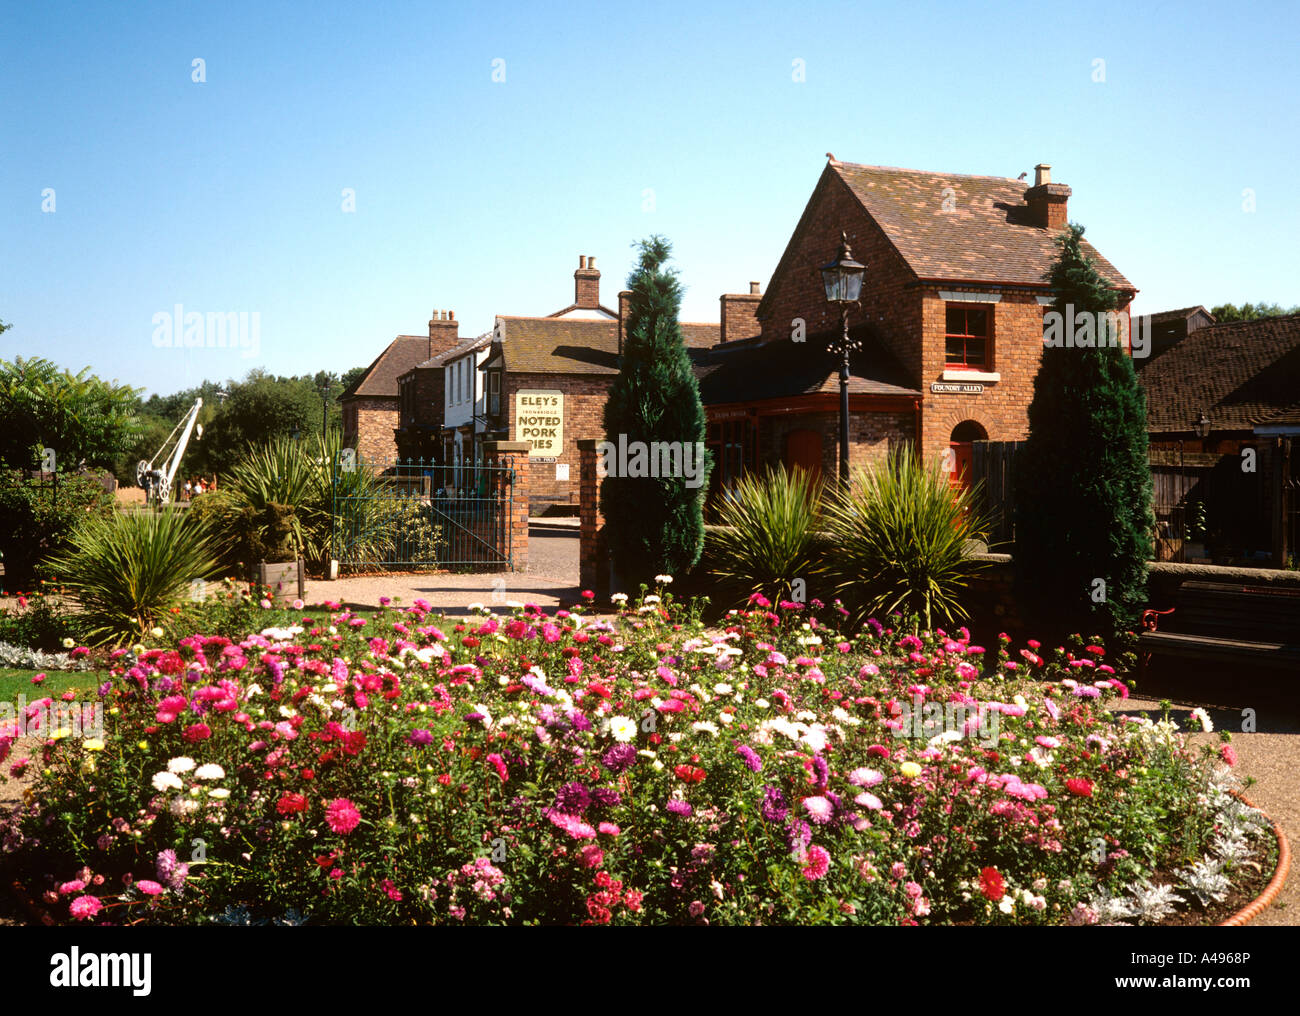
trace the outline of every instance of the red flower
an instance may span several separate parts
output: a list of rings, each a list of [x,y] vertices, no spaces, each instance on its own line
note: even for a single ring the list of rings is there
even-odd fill
[[[1104,648],[1094,645],[1085,646],[1087,652],[1097,656],[1104,656],[1105,652]]]
[[[674,767],[674,772],[678,778],[688,783],[700,782],[705,779],[707,773],[702,769],[694,766],[682,764]]]
[[[595,596],[594,592],[590,590],[583,590],[580,595],[585,599],[589,600],[593,600]]]
[[[1072,795],[1083,797],[1089,797],[1093,796],[1093,783],[1087,779],[1079,778],[1073,778],[1066,781],[1066,788]]]
[[[1220,756],[1223,762],[1229,766],[1235,766],[1238,760],[1235,750],[1230,744],[1224,743],[1220,749]]]
[[[999,902],[1005,895],[1006,889],[1004,877],[994,867],[986,867],[981,870],[979,882],[981,894],[987,899],[993,902]]]
[[[186,728],[182,735],[184,740],[188,742],[193,743],[210,738],[212,734],[211,730],[205,723],[198,723]]]
[[[279,801],[277,805],[277,811],[284,816],[305,811],[308,806],[307,797],[298,793],[286,793]]]

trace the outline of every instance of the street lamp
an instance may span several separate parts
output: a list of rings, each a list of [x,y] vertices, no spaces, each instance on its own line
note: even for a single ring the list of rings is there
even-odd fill
[[[332,382],[326,381],[322,386],[320,390],[322,398],[322,440],[327,440],[328,406],[329,395],[332,390]]]
[[[837,258],[820,269],[828,303],[839,304],[842,321],[841,338],[828,344],[828,349],[840,357],[840,424],[839,477],[841,485],[847,489],[849,481],[849,416],[848,383],[850,375],[850,353],[862,348],[860,341],[849,339],[848,316],[849,306],[859,301],[866,265],[853,260],[846,233],[842,232],[842,242]]]
[[[1199,438],[1204,439],[1209,436],[1211,428],[1211,421],[1203,410],[1199,410],[1197,419],[1193,422],[1192,426],[1193,430]]]

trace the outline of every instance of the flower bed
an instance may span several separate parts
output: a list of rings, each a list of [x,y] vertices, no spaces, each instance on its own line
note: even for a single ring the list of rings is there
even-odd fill
[[[1108,924],[1208,918],[1270,849],[1261,815],[1232,796],[1232,746],[1190,752],[1173,722],[1111,714],[1107,702],[1128,696],[1097,645],[1045,657],[971,645],[965,632],[902,634],[874,623],[853,638],[798,605],[756,603],[711,632],[664,593],[605,620],[529,608],[453,622],[431,616],[425,603],[368,617],[318,607],[242,640],[191,635],[170,646],[122,652],[99,690],[108,717],[102,740],[48,731],[41,752],[38,780],[0,830],[7,881],[18,875],[60,920],[120,923],[321,923]],[[0,732],[0,762],[11,752],[14,730]]]

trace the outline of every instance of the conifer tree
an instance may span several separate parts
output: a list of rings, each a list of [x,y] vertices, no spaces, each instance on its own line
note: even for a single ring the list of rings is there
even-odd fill
[[[703,503],[707,494],[710,462],[704,447],[706,417],[678,321],[682,290],[675,270],[666,268],[672,247],[660,236],[638,242],[639,263],[628,278],[629,297],[620,373],[611,387],[604,413],[606,477],[601,484],[601,503],[615,567],[625,587],[633,592],[641,582],[651,584],[656,574],[678,575],[690,570],[699,560],[703,546]],[[656,468],[674,462],[674,469]]]
[[[1117,293],[1109,287],[1082,246],[1083,227],[1072,224],[1059,240],[1060,252],[1047,277],[1055,299],[1045,319],[1043,354],[1028,412],[1029,434],[1015,461],[1015,560],[1018,585],[1024,602],[1034,606],[1046,620],[1063,624],[1073,631],[1111,635],[1135,628],[1146,594],[1146,573],[1154,526],[1145,401],[1131,358],[1121,344],[1108,341],[1107,314],[1118,307]]]

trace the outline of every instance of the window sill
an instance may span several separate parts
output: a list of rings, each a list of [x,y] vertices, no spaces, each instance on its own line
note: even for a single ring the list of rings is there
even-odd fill
[[[960,368],[945,368],[941,375],[941,380],[946,381],[985,382],[998,382],[1002,379],[1000,373]]]

